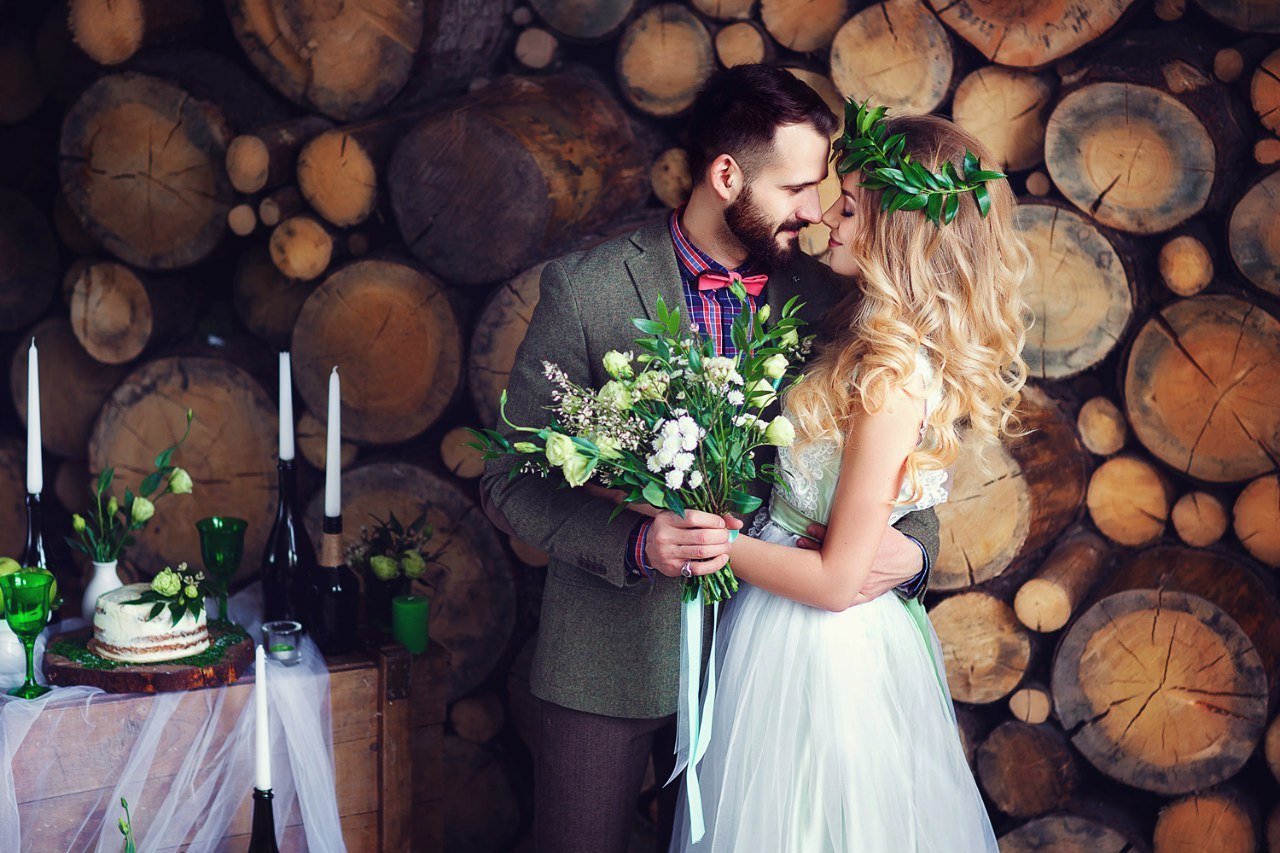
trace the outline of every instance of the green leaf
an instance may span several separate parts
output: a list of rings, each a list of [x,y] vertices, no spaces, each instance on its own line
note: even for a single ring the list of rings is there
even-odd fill
[[[652,335],[661,335],[665,333],[666,329],[664,324],[651,320],[640,318],[636,318],[632,320],[633,325],[642,332]]]
[[[991,203],[988,190],[984,185],[980,185],[974,188],[974,194],[981,216],[985,217],[989,213]]]
[[[148,475],[142,482],[140,486],[140,493],[146,495],[152,494],[158,487],[162,476],[161,472],[155,471]]]
[[[642,493],[644,500],[652,506],[662,508],[665,504],[665,490],[656,482],[650,482],[644,488]]]
[[[995,180],[1007,177],[1004,173],[998,171],[984,170],[978,170],[966,175],[966,178],[969,183],[984,182],[990,180]]]
[[[929,196],[926,208],[926,215],[929,220],[939,224],[943,200],[941,195],[934,194]]]
[[[165,602],[159,602],[154,604],[149,613],[146,621],[149,621],[161,613],[165,608]]]
[[[912,196],[902,205],[901,209],[906,210],[918,210],[926,206],[929,197],[921,193]]]
[[[963,167],[966,179],[969,179],[970,173],[979,169],[980,167],[978,158],[970,151],[966,150],[963,162]]]
[[[898,193],[894,198],[887,211],[891,213],[903,208],[908,202],[920,197],[914,194],[902,193]]]
[[[172,623],[174,627],[180,622],[184,614],[184,607],[176,602],[173,602],[168,605],[168,608],[172,618]]]
[[[761,499],[746,493],[739,490],[734,490],[729,497],[728,507],[730,511],[742,514],[754,512],[762,503]]]
[[[114,468],[108,467],[101,472],[98,479],[97,487],[97,491],[100,495],[106,492],[110,486],[114,475]]]
[[[955,217],[958,211],[959,203],[959,194],[952,194],[947,197],[944,209],[944,215],[945,223],[949,224]]]
[[[880,211],[883,213],[889,210],[894,200],[899,194],[897,188],[886,188],[882,194],[880,205]]]

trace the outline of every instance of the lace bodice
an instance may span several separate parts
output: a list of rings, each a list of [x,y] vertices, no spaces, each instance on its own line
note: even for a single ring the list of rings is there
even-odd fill
[[[778,462],[782,478],[787,487],[785,494],[779,495],[776,489],[771,501],[769,515],[776,519],[782,514],[777,505],[780,498],[807,518],[825,524],[829,518],[832,500],[839,475],[842,448],[833,441],[821,441],[808,444],[795,453],[789,448],[779,448]],[[910,512],[938,505],[946,501],[950,482],[949,470],[920,471],[919,477],[922,493],[916,501],[910,503],[911,489],[905,478],[889,522],[894,523]],[[941,399],[941,388],[936,386],[932,367],[922,349],[917,355],[917,368],[921,373],[928,390],[925,405],[925,419]],[[923,443],[929,440],[927,423],[922,426],[919,442]]]

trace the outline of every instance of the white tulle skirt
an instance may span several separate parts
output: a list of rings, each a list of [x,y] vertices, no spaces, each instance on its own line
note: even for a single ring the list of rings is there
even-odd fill
[[[999,850],[991,825],[960,741],[949,696],[942,688],[941,651],[931,625],[927,632],[939,665],[934,664],[919,628],[893,591],[840,613],[811,608],[743,584],[726,608],[718,643],[720,673],[712,739],[700,770],[707,833],[699,844],[690,844],[687,804],[681,799],[671,851],[729,853],[974,853]],[[796,538],[770,523],[759,538],[792,546]]]

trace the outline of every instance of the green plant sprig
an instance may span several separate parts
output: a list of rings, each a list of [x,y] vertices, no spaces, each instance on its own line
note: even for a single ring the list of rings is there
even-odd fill
[[[1003,172],[981,169],[978,157],[966,149],[962,170],[947,160],[941,172],[933,172],[911,158],[910,153],[904,153],[906,139],[903,133],[889,135],[883,120],[889,109],[882,105],[869,110],[869,100],[860,104],[850,98],[846,101],[844,132],[833,146],[832,159],[840,176],[860,169],[866,179],[860,186],[870,190],[884,190],[880,211],[891,213],[898,210],[923,210],[927,218],[937,226],[950,223],[958,212],[961,194],[972,191],[981,216],[985,217],[991,208],[986,182],[1007,177]]]

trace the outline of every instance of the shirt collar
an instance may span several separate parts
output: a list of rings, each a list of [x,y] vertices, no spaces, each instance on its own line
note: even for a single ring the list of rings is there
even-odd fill
[[[685,208],[681,207],[672,211],[670,218],[670,234],[682,272],[686,277],[695,279],[704,272],[710,271],[722,274],[727,274],[726,268],[699,249],[684,233],[680,223],[680,216]],[[736,271],[743,275],[750,274],[755,264],[749,257]]]

